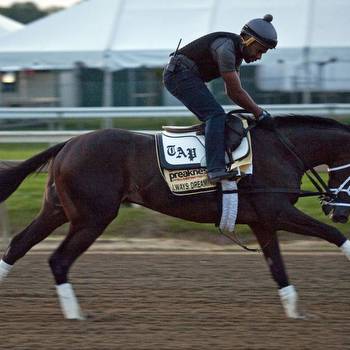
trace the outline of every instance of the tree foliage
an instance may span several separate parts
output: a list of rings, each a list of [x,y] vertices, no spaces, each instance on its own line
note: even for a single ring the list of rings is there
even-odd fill
[[[45,9],[40,9],[35,3],[29,2],[23,3],[15,3],[8,7],[0,7],[0,14],[10,18],[21,23],[26,24],[46,16],[54,12],[58,11],[62,9],[61,7],[53,7]]]

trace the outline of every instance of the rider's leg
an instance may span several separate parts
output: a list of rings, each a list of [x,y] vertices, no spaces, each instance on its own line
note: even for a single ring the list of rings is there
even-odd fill
[[[227,117],[220,112],[218,113],[213,113],[210,118],[206,122],[205,132],[206,138],[206,155],[208,172],[218,171],[225,170],[225,158],[224,160],[225,152],[225,144],[224,133],[222,132],[225,128],[225,118]]]
[[[164,75],[164,83],[168,90],[202,121],[206,123],[206,154],[208,173],[217,172],[225,174],[225,152],[224,133],[226,113],[221,106],[216,100],[198,74],[179,64],[175,72],[166,71]]]

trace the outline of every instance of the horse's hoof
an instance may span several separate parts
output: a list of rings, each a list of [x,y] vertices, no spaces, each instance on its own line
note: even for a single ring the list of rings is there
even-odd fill
[[[65,319],[68,321],[74,321],[76,322],[85,321],[88,319],[85,317],[78,317],[80,318],[75,318]]]
[[[306,316],[307,315],[301,314],[296,317],[295,318],[295,319],[300,320],[306,320],[309,318]]]
[[[304,313],[296,313],[292,315],[287,316],[291,319],[300,320],[306,320],[310,318]]]
[[[66,320],[71,321],[85,321],[89,319],[89,315],[87,314],[81,314],[77,316],[73,318],[74,317],[70,318],[66,318]]]
[[[97,317],[91,313],[86,313],[84,314],[85,320],[90,321],[95,319]]]

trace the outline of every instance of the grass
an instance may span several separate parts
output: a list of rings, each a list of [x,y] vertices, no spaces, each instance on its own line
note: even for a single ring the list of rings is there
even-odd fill
[[[34,155],[49,147],[49,145],[47,144],[28,144],[24,143],[20,144],[14,144],[8,143],[10,144],[3,143],[5,144],[0,144],[0,159],[3,160],[23,160],[29,158]]]
[[[120,209],[118,218],[112,222],[105,232],[105,237],[118,236],[128,237],[132,236],[143,237],[168,237],[191,238],[207,240],[214,236],[217,231],[214,225],[204,224],[200,224],[174,218],[161,214],[152,211],[143,207],[135,208],[124,206]],[[18,190],[7,200],[7,206],[9,214],[12,231],[17,232],[25,227],[38,213],[40,208],[46,180],[46,174],[39,174],[31,176],[25,180]],[[312,197],[310,198],[302,198],[298,201],[297,206],[300,210],[325,223],[331,223],[329,218],[325,217],[322,211],[317,198]],[[250,232],[249,228],[245,225],[237,225],[237,232],[241,235]],[[341,232],[345,233],[349,232],[350,224],[340,225],[331,224],[338,228]],[[306,177],[303,182],[303,188],[306,190],[313,190],[312,185]],[[55,231],[56,235],[66,233],[67,227],[65,226]]]

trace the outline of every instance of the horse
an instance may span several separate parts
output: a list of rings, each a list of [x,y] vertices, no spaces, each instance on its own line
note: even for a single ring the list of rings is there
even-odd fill
[[[69,222],[68,233],[48,261],[55,280],[57,292],[64,318],[81,320],[85,318],[68,277],[69,270],[76,259],[88,249],[113,219],[117,217],[121,203],[125,201],[138,204],[168,215],[200,223],[217,223],[219,191],[183,196],[174,195],[165,182],[158,167],[154,135],[119,129],[103,129],[85,134],[53,146],[15,166],[0,171],[0,203],[9,197],[27,176],[46,164],[50,167],[41,210],[35,219],[22,231],[13,237],[0,262],[0,281],[4,280],[16,262],[34,246],[63,224]],[[237,223],[249,225],[256,237],[277,287],[286,317],[298,319],[304,316],[298,309],[298,295],[295,287],[289,281],[280,250],[277,231],[282,230],[323,239],[337,246],[350,261],[350,241],[336,228],[320,222],[298,210],[294,205],[300,196],[301,179],[308,168],[327,163],[329,170],[328,184],[331,195],[327,197],[324,209],[334,222],[346,223],[350,213],[350,127],[331,119],[309,116],[288,115],[273,117],[273,128],[262,123],[251,130],[254,174],[242,179],[238,183],[239,203]],[[282,135],[294,149],[287,147],[277,135]]]

